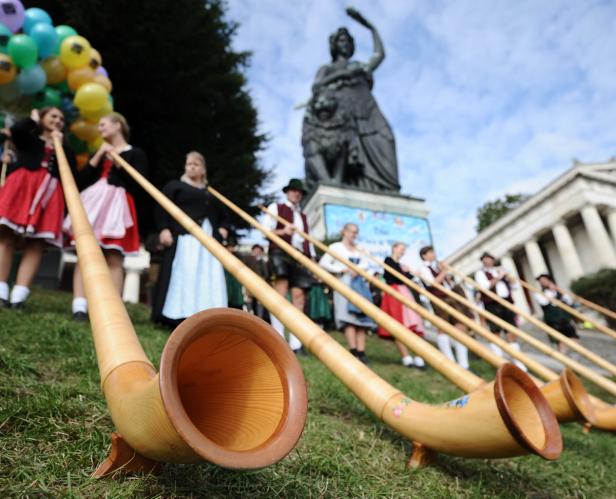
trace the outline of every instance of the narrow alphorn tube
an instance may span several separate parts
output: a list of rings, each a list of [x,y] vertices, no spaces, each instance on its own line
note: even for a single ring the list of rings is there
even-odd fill
[[[560,308],[580,320],[592,323],[595,329],[615,339],[616,339],[616,331],[600,323],[572,307],[561,300],[547,296],[543,291],[521,279],[517,278],[519,284],[531,292],[541,294],[548,298],[552,304]]]
[[[525,312],[490,290],[482,287],[471,278],[467,276],[455,269],[449,267],[452,272],[459,276],[477,290],[487,295],[500,304],[513,311],[543,331],[551,337],[563,343],[575,351],[579,353],[595,364],[607,370],[612,374],[616,375],[616,366],[567,337],[549,326],[542,321]],[[602,387],[614,395],[616,395],[616,385],[603,377],[601,378],[611,384],[609,389],[606,387],[607,383],[603,382]]]
[[[546,459],[556,459],[562,451],[562,441],[557,422],[544,397],[523,372],[509,364],[499,369],[494,382],[484,384],[480,389],[449,404],[438,406],[429,406],[412,400],[380,378],[302,313],[288,302],[264,281],[202,229],[123,159],[114,153],[113,158],[179,223],[206,247],[238,281],[303,342],[305,346],[375,414],[388,425],[417,444],[416,449],[426,448],[447,454],[465,457],[506,457],[534,453]],[[439,357],[426,350],[426,359],[430,358],[437,366],[442,361],[441,369],[447,370],[448,359]],[[220,196],[215,190],[210,188],[211,193]],[[330,274],[324,273],[336,281]]]
[[[551,382],[545,385],[538,380],[534,380],[541,389],[553,410],[559,422],[567,422],[577,420],[592,424],[594,420],[593,407],[583,386],[571,371],[564,371],[560,376],[534,360],[510,348],[509,344],[484,328],[440,299],[418,285],[396,270],[364,252],[366,256],[393,274],[413,289],[423,294],[450,314],[485,338],[501,346],[507,352],[511,352],[518,359],[533,367],[537,373]],[[508,362],[477,341],[440,318],[428,312],[425,308],[410,300],[392,287],[371,275],[356,265],[332,251],[325,245],[297,227],[261,206],[262,211],[287,226],[312,243],[322,251],[330,255],[367,280],[380,290],[390,295],[428,320],[444,332],[462,343],[497,369]],[[443,288],[444,291],[448,291],[463,303],[473,304],[459,295]],[[465,370],[466,376],[481,384],[480,378]],[[412,332],[407,334],[401,341],[407,345],[407,336]]]
[[[172,333],[163,351],[158,375],[143,351],[122,301],[113,283],[103,255],[89,223],[59,139],[53,138],[68,210],[72,221],[77,252],[89,308],[90,319],[102,386],[113,422],[125,442],[139,455],[154,461],[188,463],[206,460],[231,469],[256,469],[276,463],[291,451],[301,435],[306,417],[307,399],[302,371],[295,357],[278,335],[268,324],[249,314],[228,309],[214,309],[199,313],[186,320]],[[112,462],[105,462],[96,474],[100,476],[117,469]]]
[[[564,294],[569,294],[573,299],[581,304],[602,314],[613,319],[616,319],[616,312],[584,298],[570,291],[566,291],[559,287],[558,288],[559,291]]]

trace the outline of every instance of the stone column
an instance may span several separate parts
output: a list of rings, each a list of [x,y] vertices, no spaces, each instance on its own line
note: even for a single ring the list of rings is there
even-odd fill
[[[613,243],[616,245],[616,208],[612,208],[609,212],[607,218],[608,225],[611,235]]]
[[[597,209],[594,205],[587,205],[581,211],[582,219],[594,250],[597,260],[601,267],[607,267],[611,268],[616,267],[616,251]]]
[[[570,281],[582,276],[584,273],[583,268],[576,249],[573,240],[567,227],[564,222],[561,220],[556,223],[552,229],[552,231],[560,256],[562,260],[568,277]]]
[[[536,239],[532,239],[527,241],[524,246],[527,258],[533,275],[529,277],[529,281],[533,279],[537,276],[541,274],[548,273],[548,268],[538,243]]]
[[[530,309],[521,285],[513,281],[512,286],[512,297],[514,301],[514,305],[526,313],[530,313]],[[520,278],[514,261],[510,253],[508,253],[501,258],[501,264],[505,271],[512,276],[516,280]]]

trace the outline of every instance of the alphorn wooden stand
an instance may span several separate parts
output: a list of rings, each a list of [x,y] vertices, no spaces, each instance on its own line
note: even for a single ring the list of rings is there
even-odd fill
[[[384,268],[410,287],[430,299],[435,304],[486,339],[499,345],[513,356],[533,368],[535,372],[551,383],[542,387],[544,395],[549,395],[548,399],[560,423],[578,420],[591,423],[595,421],[594,414],[586,392],[572,373],[565,373],[561,376],[518,351],[512,349],[509,344],[428,291],[418,285],[390,266],[385,264],[366,252],[363,252],[367,257]],[[261,210],[281,223],[292,228],[296,232],[314,245],[369,281],[377,288],[393,297],[404,305],[421,314],[423,318],[434,322],[436,327],[444,325],[444,332],[462,343],[497,369],[508,362],[477,341],[444,321],[432,321],[441,318],[427,312],[425,308],[410,300],[393,288],[346,259],[338,255],[321,242],[290,223],[261,206]],[[461,303],[470,305],[479,312],[485,312],[461,296],[437,284],[444,291],[453,295]],[[539,387],[543,385],[539,380],[534,380]]]
[[[113,154],[114,160],[120,165],[177,221],[201,242],[247,289],[255,297],[289,329],[373,412],[389,426],[424,447],[415,447],[422,454],[424,448],[465,457],[504,457],[534,452],[548,459],[555,459],[563,449],[558,426],[546,400],[523,372],[509,364],[498,370],[495,383],[491,383],[453,403],[443,406],[429,406],[413,401],[380,378],[274,290],[211,237],[120,157]],[[431,346],[419,344],[417,348],[424,358],[447,377],[455,377],[460,368]],[[348,292],[341,288],[356,305],[363,306],[365,299],[347,288]],[[323,277],[327,280],[339,281],[324,270]],[[222,197],[245,217],[253,219]],[[285,250],[286,243],[278,238],[281,247]],[[219,194],[211,188],[213,195]]]
[[[554,305],[562,309],[583,322],[589,322],[593,325],[595,329],[615,339],[616,339],[616,331],[615,331],[591,318],[561,300],[547,296],[542,290],[530,284],[523,280],[518,278],[517,281],[523,287],[532,293],[540,294],[544,296]],[[564,292],[559,288],[557,289],[561,292]]]

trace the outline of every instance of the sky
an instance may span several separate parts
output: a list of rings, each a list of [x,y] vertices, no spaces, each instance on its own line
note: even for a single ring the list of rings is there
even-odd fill
[[[385,44],[386,59],[376,72],[373,93],[395,133],[402,193],[426,199],[436,249],[443,257],[474,237],[477,207],[506,193],[534,193],[571,166],[573,157],[583,162],[603,162],[616,154],[616,0],[357,0],[352,5],[376,26]],[[251,65],[247,68],[248,90],[259,113],[260,131],[270,138],[259,159],[275,172],[270,190],[279,190],[289,178],[305,176],[300,134],[303,111],[293,108],[309,99],[311,86],[318,67],[329,62],[328,35],[341,26],[347,26],[356,40],[356,60],[367,61],[372,52],[371,33],[344,14],[347,4],[338,0],[228,0],[228,19],[240,23],[233,44],[235,50],[252,51]]]

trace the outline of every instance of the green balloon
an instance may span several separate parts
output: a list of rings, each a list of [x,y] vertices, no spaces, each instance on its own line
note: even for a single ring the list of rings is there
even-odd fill
[[[68,85],[68,82],[65,80],[55,85],[53,85],[53,87],[63,93],[71,94],[72,92]]]
[[[61,103],[61,95],[59,91],[51,87],[47,87],[36,94],[34,98],[33,104],[35,108],[40,109],[46,107],[59,107]]]
[[[18,34],[11,37],[8,44],[8,54],[16,65],[21,68],[27,68],[36,64],[38,57],[38,49],[36,43],[30,36],[23,34]]]
[[[55,27],[55,30],[58,37],[58,46],[61,46],[64,39],[70,36],[75,36],[78,34],[75,29],[67,25],[60,25]]]
[[[0,53],[6,54],[8,50],[8,45],[9,41],[12,36],[12,32],[3,24],[0,23]]]
[[[88,152],[88,147],[86,142],[82,141],[72,134],[69,134],[67,139],[70,146],[74,153],[78,154]]]

